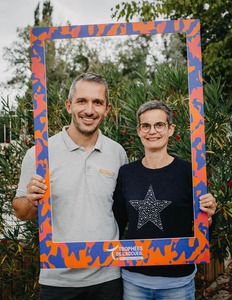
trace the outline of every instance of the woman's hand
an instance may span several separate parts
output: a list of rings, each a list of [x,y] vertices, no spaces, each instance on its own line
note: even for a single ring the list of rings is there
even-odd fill
[[[200,196],[200,209],[206,213],[208,214],[209,225],[210,224],[211,226],[212,221],[211,217],[214,215],[216,210],[217,204],[216,200],[212,194],[208,193],[207,194]]]

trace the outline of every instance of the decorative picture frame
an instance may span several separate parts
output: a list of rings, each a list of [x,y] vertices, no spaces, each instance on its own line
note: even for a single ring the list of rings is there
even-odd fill
[[[34,115],[35,144],[36,152],[36,167],[37,173],[45,178],[48,188],[40,204],[38,212],[39,220],[40,258],[41,268],[80,268],[126,266],[137,266],[204,263],[209,263],[208,216],[199,209],[199,196],[207,193],[206,182],[206,164],[205,149],[202,68],[200,26],[200,20],[187,19],[189,20],[159,21],[102,24],[35,28],[31,28],[31,46],[32,80]],[[192,160],[193,188],[194,224],[194,236],[185,238],[168,238],[162,239],[94,241],[63,243],[53,241],[51,209],[52,204],[50,182],[48,144],[47,92],[46,87],[45,40],[60,39],[115,36],[147,34],[164,34],[167,33],[186,33],[187,56],[188,62],[189,102]]]

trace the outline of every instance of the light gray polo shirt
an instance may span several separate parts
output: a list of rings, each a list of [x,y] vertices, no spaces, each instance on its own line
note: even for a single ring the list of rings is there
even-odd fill
[[[49,158],[52,204],[53,240],[56,242],[89,241],[96,241],[119,239],[118,228],[112,212],[113,197],[118,171],[121,165],[127,163],[127,157],[125,152],[121,145],[103,135],[99,130],[99,135],[96,143],[93,149],[90,153],[86,153],[85,149],[74,143],[67,133],[65,126],[62,131],[49,139]],[[120,276],[119,269],[114,267],[110,268],[78,269],[59,269],[41,270],[40,277],[40,283],[43,284],[57,286],[67,286],[74,287],[91,285],[115,279]],[[34,146],[27,151],[23,162],[20,180],[16,195],[18,197],[26,196],[26,187],[31,177],[35,172],[35,157]]]

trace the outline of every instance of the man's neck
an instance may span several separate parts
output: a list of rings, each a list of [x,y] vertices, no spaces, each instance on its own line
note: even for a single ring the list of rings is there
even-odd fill
[[[91,152],[95,145],[98,137],[99,131],[100,130],[96,130],[93,134],[89,135],[86,135],[77,130],[77,129],[70,126],[67,130],[67,132],[70,137],[73,141],[75,143],[79,146],[85,148],[86,152]]]

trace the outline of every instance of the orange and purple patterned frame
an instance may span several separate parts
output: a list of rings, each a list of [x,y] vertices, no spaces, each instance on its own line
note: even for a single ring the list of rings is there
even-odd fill
[[[40,28],[31,28],[31,51],[34,116],[37,173],[45,178],[48,189],[39,206],[39,222],[40,256],[41,268],[80,268],[126,266],[137,266],[204,263],[209,263],[208,219],[206,214],[199,210],[199,196],[206,193],[206,170],[204,124],[202,69],[200,27],[199,20],[190,20],[158,21],[105,24]],[[50,184],[48,146],[48,128],[45,60],[45,41],[52,39],[61,39],[115,36],[149,34],[164,34],[166,33],[184,33],[186,36],[188,67],[190,124],[191,134],[194,214],[194,236],[185,238],[174,238],[143,240],[120,240],[62,243],[53,241],[51,212],[52,202]]]

